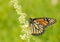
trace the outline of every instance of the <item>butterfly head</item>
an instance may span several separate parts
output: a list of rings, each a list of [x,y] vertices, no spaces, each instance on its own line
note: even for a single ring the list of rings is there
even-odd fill
[[[33,23],[33,19],[31,17],[29,20],[30,23]]]

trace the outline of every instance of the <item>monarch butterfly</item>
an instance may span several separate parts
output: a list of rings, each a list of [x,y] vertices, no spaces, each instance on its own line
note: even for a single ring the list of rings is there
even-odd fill
[[[32,33],[30,34],[37,36],[43,33],[46,27],[50,25],[55,23],[56,21],[56,19],[50,18],[36,18],[34,19],[30,18],[29,23],[30,21],[31,31]]]

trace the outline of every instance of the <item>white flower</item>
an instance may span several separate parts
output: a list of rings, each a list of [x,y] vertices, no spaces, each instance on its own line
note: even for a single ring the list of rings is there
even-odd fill
[[[29,25],[28,21],[25,22],[25,27],[27,28]]]
[[[30,36],[29,36],[31,33],[28,26],[29,26],[28,20],[27,22],[26,19],[26,15],[27,17],[26,13],[23,13],[21,7],[21,5],[18,5],[18,0],[11,0],[10,5],[11,3],[12,7],[13,5],[16,10],[17,14],[19,14],[20,15],[18,19],[20,23],[21,28],[22,30],[21,31],[25,34],[21,35],[20,34],[20,38],[23,40],[28,39],[30,39]]]
[[[21,16],[18,18],[20,23],[23,24],[21,23],[25,23],[25,16]]]
[[[22,35],[20,35],[21,39],[24,40],[26,39],[26,34]]]

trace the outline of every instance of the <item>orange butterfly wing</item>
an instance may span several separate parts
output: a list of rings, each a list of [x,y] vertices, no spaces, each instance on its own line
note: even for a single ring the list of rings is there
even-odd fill
[[[44,26],[47,26],[48,25],[48,21],[46,21],[43,19],[38,19],[34,20],[34,22],[38,22]]]
[[[32,35],[39,35],[43,33],[45,29],[43,28],[45,28],[49,25],[54,24],[56,21],[56,19],[50,18],[36,18],[34,19],[30,18],[30,23],[32,31]]]

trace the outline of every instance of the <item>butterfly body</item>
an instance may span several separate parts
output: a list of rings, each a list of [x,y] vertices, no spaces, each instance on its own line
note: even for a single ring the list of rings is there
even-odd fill
[[[31,31],[32,33],[30,34],[35,35],[39,35],[43,33],[46,27],[50,25],[55,23],[57,21],[55,19],[51,18],[36,18],[34,19],[30,18],[29,23],[30,21]]]

